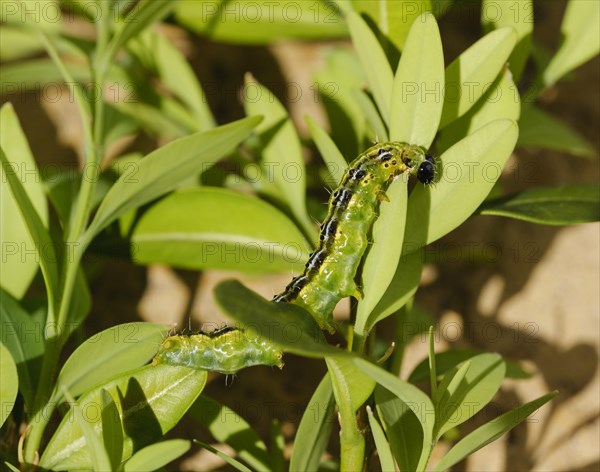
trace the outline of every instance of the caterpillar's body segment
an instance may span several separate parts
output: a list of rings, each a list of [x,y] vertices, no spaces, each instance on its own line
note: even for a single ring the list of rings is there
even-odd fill
[[[292,303],[302,307],[311,313],[321,327],[332,331],[331,321],[333,308],[341,299],[351,295],[360,298],[361,294],[354,280],[360,262],[367,248],[369,231],[376,218],[379,201],[386,200],[385,191],[392,181],[401,174],[408,172],[415,174],[420,182],[427,184],[434,180],[435,171],[433,158],[421,147],[404,143],[393,142],[375,145],[357,157],[350,165],[342,177],[340,185],[330,196],[328,214],[321,227],[319,248],[310,256],[303,274],[294,278],[282,293],[274,297],[274,301]]]
[[[268,365],[283,368],[282,351],[276,348],[269,342],[260,338],[251,338],[241,330],[229,327],[220,330],[216,330],[209,334],[202,333],[188,336],[179,335],[166,338],[160,347],[152,362],[155,365],[162,363],[175,366],[182,366],[228,374],[233,374],[244,368],[257,365]]]

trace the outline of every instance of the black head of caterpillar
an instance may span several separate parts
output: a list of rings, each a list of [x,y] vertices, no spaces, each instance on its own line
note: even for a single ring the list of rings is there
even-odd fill
[[[429,154],[425,154],[425,160],[418,166],[417,171],[417,179],[422,183],[427,185],[433,182],[435,178],[435,162],[433,157]]]

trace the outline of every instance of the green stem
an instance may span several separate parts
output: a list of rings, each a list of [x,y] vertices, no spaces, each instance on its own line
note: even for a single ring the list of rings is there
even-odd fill
[[[81,237],[86,229],[92,208],[91,202],[98,178],[89,178],[84,167],[82,174],[80,192],[77,199],[75,212],[64,242],[64,251],[65,257],[61,282],[61,293],[54,328],[56,335],[45,340],[45,354],[35,399],[35,412],[32,419],[24,450],[25,461],[29,464],[35,463],[44,432],[56,406],[51,400],[54,382],[61,351],[68,337],[67,323],[76,279],[81,259],[89,241]],[[94,97],[94,116],[90,117],[88,105],[83,102],[83,94],[79,94],[77,101],[84,128],[84,145],[85,165],[99,166],[103,154],[104,104],[101,96],[107,68],[105,60],[97,68],[93,67],[92,76],[100,88],[100,97]],[[58,66],[67,82],[72,81],[71,76],[59,57],[55,47],[46,35],[42,32],[42,39],[50,56]],[[97,45],[96,57],[106,57],[103,53],[106,43],[106,38]],[[89,118],[93,119],[93,133],[90,133]],[[54,321],[54,317],[48,317],[46,328]],[[96,176],[95,168],[92,176]],[[75,245],[72,252],[71,244]]]

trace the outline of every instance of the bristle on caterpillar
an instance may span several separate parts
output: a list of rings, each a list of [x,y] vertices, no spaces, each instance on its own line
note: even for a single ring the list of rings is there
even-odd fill
[[[435,179],[435,160],[422,147],[398,142],[376,144],[358,156],[349,166],[343,175],[339,186],[330,196],[327,216],[321,225],[318,249],[310,255],[303,273],[289,283],[283,292],[275,296],[272,301],[297,304],[310,312],[322,328],[333,332],[332,313],[335,306],[343,298],[361,293],[354,280],[361,260],[368,246],[368,235],[378,214],[378,204],[389,201],[385,191],[394,179],[407,172],[413,174],[422,184],[431,184]]]

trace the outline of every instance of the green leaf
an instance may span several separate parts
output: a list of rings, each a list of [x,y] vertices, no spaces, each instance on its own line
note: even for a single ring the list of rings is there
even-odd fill
[[[570,71],[584,63],[598,54],[600,50],[600,35],[598,35],[598,20],[600,16],[600,3],[593,1],[575,1],[571,0],[567,6],[561,27],[561,34],[563,41],[558,51],[553,57],[543,73],[543,81],[546,86],[552,85]]]
[[[448,469],[476,451],[497,439],[515,426],[520,423],[546,403],[556,396],[559,392],[555,391],[507,412],[473,431],[461,440],[455,445],[450,450],[434,468],[433,472],[441,472]]]
[[[421,251],[412,251],[402,252],[395,272],[385,292],[374,309],[370,312],[368,321],[365,327],[365,332],[369,332],[376,323],[392,314],[404,306],[409,299],[413,296],[419,285],[423,262]]]
[[[434,438],[438,439],[447,431],[463,423],[487,405],[498,391],[505,375],[506,367],[500,355],[489,353],[485,353],[473,357],[446,373],[438,388],[437,393],[434,397],[436,423],[434,430]]]
[[[0,321],[2,328],[2,333],[0,340],[10,352],[17,368],[18,374],[18,387],[28,408],[33,411],[33,403],[39,376],[39,370],[44,352],[44,339],[42,335],[42,325],[36,322],[9,293],[0,288]]]
[[[236,470],[242,472],[251,472],[253,471],[240,462],[215,448],[210,445],[199,440],[194,440],[195,443],[206,449],[211,452],[215,455],[223,460],[232,467]]]
[[[161,80],[178,99],[187,106],[192,113],[196,124],[195,131],[205,131],[215,127],[215,120],[208,106],[205,94],[191,66],[179,50],[164,36],[152,30],[146,30],[136,40],[129,43],[129,48],[133,50],[139,58],[143,60],[146,67],[152,70],[156,70]]]
[[[284,470],[286,469],[285,465],[286,463],[284,455],[285,444],[285,440],[280,422],[276,418],[271,420],[271,433],[270,450],[272,470]]]
[[[600,221],[600,188],[596,185],[566,185],[555,187],[545,187],[528,189],[518,194],[485,201],[477,211],[477,214],[502,216],[540,224],[555,225],[567,225]]]
[[[0,376],[2,379],[0,386],[0,405],[2,405],[0,413],[0,427],[2,426],[12,411],[19,387],[19,378],[17,368],[14,360],[8,348],[2,343],[0,343]]]
[[[21,470],[20,469],[5,461],[4,462],[5,466],[12,472],[21,472]]]
[[[19,93],[57,82],[63,80],[60,72],[56,65],[49,59],[36,59],[4,65],[2,69],[3,93],[7,95],[14,93]],[[90,75],[89,68],[80,64],[69,64],[69,70],[73,78],[80,82],[90,79]],[[26,33],[31,37],[31,32]]]
[[[413,24],[409,34],[395,75],[391,99],[392,103],[390,122],[390,140],[410,143],[429,148],[435,136],[442,113],[444,89],[444,59],[442,45],[438,26],[434,16],[429,13],[423,13]]]
[[[518,0],[514,2],[500,2],[489,0],[483,0],[482,5],[482,14],[481,21],[485,31],[488,32],[494,29],[505,27],[511,27],[517,32],[517,43],[508,60],[511,71],[517,83],[521,76],[531,50],[531,39],[534,22],[534,10],[532,0]]]
[[[516,44],[518,34],[511,28],[500,28],[488,34],[475,43],[454,60],[446,69],[444,103],[440,124],[440,129],[446,126],[467,112],[485,93],[503,67]]]
[[[340,470],[352,470],[361,465],[364,459],[365,447],[365,437],[357,421],[357,411],[371,395],[375,387],[375,382],[348,359],[325,358],[331,380],[334,395],[338,409],[338,418],[340,425],[340,447],[341,451]]]
[[[398,51],[402,51],[406,47],[405,43],[411,27],[415,24],[420,14],[427,11],[432,11],[432,4],[431,0],[382,0],[375,2],[368,0],[355,0],[351,3],[357,11],[364,12],[371,17],[383,35],[385,35],[385,41],[389,41]]]
[[[321,128],[313,118],[307,115],[305,118],[309,128],[311,136],[321,155],[327,167],[328,171],[331,176],[331,187],[336,188],[339,184],[348,164],[346,160],[334,142],[326,131]]]
[[[169,0],[141,0],[130,12],[123,20],[107,47],[103,52],[104,53],[98,61],[107,68],[119,49],[127,43],[131,39],[140,33],[151,24],[156,22],[164,17],[175,7],[175,3]]]
[[[88,421],[89,416],[87,411],[85,417],[82,409],[65,388],[62,393],[67,400],[71,405],[72,414],[75,418],[76,422],[83,434],[83,438],[86,446],[86,451],[90,458],[91,466],[94,471],[100,472],[112,470],[111,462],[100,437],[93,427]],[[106,392],[102,390],[103,395]]]
[[[123,428],[119,413],[113,398],[109,392],[103,389],[101,393],[102,437],[102,443],[110,461],[111,470],[116,470],[120,464],[122,455],[123,445]]]
[[[368,415],[369,423],[376,447],[380,462],[382,471],[391,471],[395,470],[395,465],[389,443],[379,422],[375,417],[370,406],[367,405],[366,409]]]
[[[185,179],[194,174],[198,174],[209,165],[232,150],[247,137],[253,128],[262,120],[258,116],[244,119],[204,132],[200,132],[174,141],[152,152],[140,161],[134,182],[127,176],[121,176],[106,195],[86,233],[87,243],[106,226],[128,211],[145,204],[173,190]]]
[[[327,447],[334,421],[335,410],[333,397],[332,384],[328,373],[323,378],[315,390],[303,415],[296,434],[289,468],[290,472],[300,472],[312,470],[317,470],[322,456]]]
[[[323,39],[343,37],[348,33],[334,5],[324,1],[310,2],[296,2],[292,4],[285,2],[257,2],[249,0],[234,0],[232,1],[204,2],[178,2],[175,12],[177,21],[194,32],[210,38],[215,41],[245,44],[270,44],[277,40],[286,39]]]
[[[355,156],[361,151],[366,126],[365,115],[355,97],[355,93],[363,87],[366,79],[360,63],[353,50],[341,47],[336,47],[326,54],[324,67],[316,71],[313,75],[317,91],[313,85],[310,88],[324,108],[329,119],[330,133],[331,137],[344,156]]]
[[[354,96],[362,111],[366,118],[368,124],[369,124],[374,135],[373,137],[375,142],[385,142],[389,141],[388,132],[380,114],[370,98],[365,91],[358,89],[354,89]]]
[[[182,439],[172,439],[152,444],[146,447],[137,452],[126,462],[123,468],[124,472],[152,472],[164,466],[177,459],[190,450],[191,446],[191,441]]]
[[[4,62],[22,58],[43,51],[43,47],[37,35],[32,33],[31,28],[33,24],[50,34],[59,34],[62,22],[60,6],[58,0],[40,0],[35,2],[30,0],[4,4],[2,8],[2,40],[0,44],[0,58]]]
[[[288,352],[312,358],[322,358],[326,356],[338,357],[351,356],[352,354],[344,350],[336,348],[326,343],[320,328],[312,316],[300,307],[287,303],[269,302],[254,292],[245,287],[239,282],[235,280],[221,282],[214,291],[217,302],[224,312],[240,324],[240,329],[258,330],[257,335],[268,339]]]
[[[124,434],[122,461],[127,460],[132,454],[148,444],[155,442],[176,425],[203,389],[207,378],[207,372],[183,367],[175,367],[161,364],[156,366],[149,365],[137,370],[117,377],[82,396],[78,401],[78,405],[85,414],[85,419],[97,434],[102,434],[101,414],[98,410],[101,400],[101,393],[104,388],[112,396],[122,418]],[[68,413],[63,419],[47,446],[40,461],[40,467],[56,470],[88,469],[92,467],[86,440],[78,423],[73,421]]]
[[[473,349],[451,349],[447,351],[441,352],[435,354],[435,359],[438,376],[442,376],[447,372],[458,365],[477,355],[485,353],[484,351]],[[415,384],[427,381],[429,377],[428,359],[426,358],[415,367],[409,376],[408,382]],[[530,378],[531,374],[526,371],[515,361],[505,359],[506,369],[506,378],[517,379]]]
[[[35,249],[38,255],[38,262],[41,268],[44,279],[48,301],[48,306],[47,325],[56,326],[54,316],[55,302],[59,284],[57,263],[58,257],[55,243],[51,240],[50,236],[44,224],[28,196],[24,188],[16,174],[3,149],[0,146],[0,159],[2,166],[3,173],[7,180],[20,212],[23,219],[26,223],[29,234],[34,242]],[[55,330],[49,329],[46,333],[47,338],[54,338],[56,334]]]
[[[37,271],[45,252],[52,257],[52,247],[38,249],[38,255],[35,254],[37,244],[42,242],[36,237],[32,239],[28,214],[22,214],[23,208],[11,189],[14,184],[6,185],[9,175],[19,180],[32,208],[38,216],[41,224],[46,228],[48,224],[48,208],[41,184],[40,174],[24,133],[11,103],[6,103],[0,110],[0,146],[7,153],[8,163],[0,168],[0,177],[2,184],[0,188],[0,245],[2,249],[2,271],[11,277],[2,277],[1,286],[16,298],[21,300]],[[47,266],[51,262],[44,262]]]
[[[437,153],[441,153],[457,142],[476,131],[483,126],[497,119],[506,118],[514,120],[519,120],[521,109],[519,90],[513,81],[510,69],[506,68],[504,70],[479,101],[466,113],[460,118],[456,120],[442,130],[436,144]],[[522,122],[518,123],[523,126]]]
[[[574,155],[584,157],[596,157],[597,153],[591,144],[576,131],[566,124],[539,108],[534,106],[524,106],[519,122],[520,132],[517,146],[529,146],[547,149],[552,149],[567,152]]]
[[[135,245],[134,261],[142,263],[162,263],[178,267],[197,269],[209,268],[242,270],[252,272],[282,271],[294,269],[301,270],[309,255],[308,251],[309,245],[292,221],[273,206],[257,198],[226,189],[213,187],[201,187],[176,192],[166,197],[146,211],[133,229],[132,241]]]
[[[404,243],[408,250],[433,242],[458,226],[472,214],[489,193],[499,176],[516,143],[518,132],[516,122],[506,119],[502,119],[491,122],[457,143],[441,155],[439,168],[441,172],[440,180],[430,187],[416,186],[409,198],[405,239]]]
[[[266,471],[270,470],[269,464],[270,460],[266,446],[248,422],[233,410],[209,397],[202,395],[194,402],[189,411],[190,415],[199,423],[205,427],[217,441],[227,444],[234,449],[239,457],[257,471]]]
[[[392,96],[393,82],[393,73],[385,54],[376,37],[369,27],[365,22],[357,13],[350,11],[346,17],[347,24],[349,29],[354,47],[356,50],[365,73],[369,87],[374,97],[376,103],[385,123],[390,124],[390,101]]]
[[[396,455],[402,470],[423,470],[429,457],[430,452],[433,445],[433,430],[434,422],[432,416],[434,409],[432,402],[424,393],[414,386],[405,382],[386,371],[363,359],[357,358],[353,361],[362,370],[370,376],[380,385],[400,401],[402,405],[396,403],[392,406],[400,415],[389,426],[393,426],[398,422],[401,432],[396,436],[404,441],[409,441],[412,445],[405,453],[410,454],[408,463],[412,464],[411,468],[403,468],[401,462],[408,458],[403,455]],[[387,423],[389,416],[380,412],[380,416]],[[376,387],[376,399],[378,391],[385,394],[382,390]],[[390,433],[387,429],[388,437],[390,437]],[[420,425],[420,431],[416,425]],[[380,405],[380,401],[376,402]]]
[[[358,410],[367,400],[371,396],[376,384],[373,379],[358,369],[351,359],[339,359],[331,358],[326,360],[333,388],[333,392],[340,411],[344,409],[351,413],[353,418]]]
[[[65,363],[58,377],[53,400],[59,402],[62,397],[62,391],[66,389],[74,396],[78,396],[87,390],[106,381],[107,379],[143,365],[154,355],[164,338],[164,333],[172,327],[165,325],[161,325],[142,322],[132,322],[115,326],[105,330],[88,339],[75,350]]]
[[[359,301],[355,326],[356,332],[365,336],[371,313],[383,297],[386,291],[392,282],[396,271],[399,265],[406,219],[407,197],[407,176],[404,175],[391,184],[386,193],[390,201],[380,203],[380,216],[373,225],[372,234],[373,243],[369,248],[363,267],[362,276],[362,285],[365,296]]]
[[[306,211],[305,195],[306,181],[306,175],[300,140],[292,122],[283,106],[270,90],[257,82],[251,75],[247,74],[245,79],[244,102],[246,113],[250,116],[262,115],[266,118],[255,130],[260,135],[261,149],[261,165],[264,170],[262,185],[273,184],[306,233],[316,237],[315,228]]]
[[[418,467],[424,447],[424,436],[423,429],[416,414],[410,409],[408,404],[383,387],[377,386],[375,390],[375,398],[378,414],[382,421],[391,450],[398,464],[401,471],[419,471]]]

